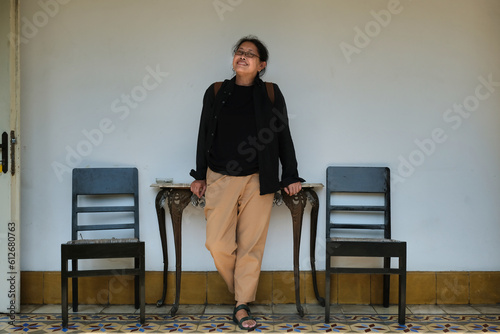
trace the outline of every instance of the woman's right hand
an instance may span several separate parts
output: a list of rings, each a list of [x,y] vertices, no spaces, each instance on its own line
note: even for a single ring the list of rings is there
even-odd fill
[[[200,198],[205,194],[206,188],[206,180],[196,180],[191,183],[190,190],[199,198]]]

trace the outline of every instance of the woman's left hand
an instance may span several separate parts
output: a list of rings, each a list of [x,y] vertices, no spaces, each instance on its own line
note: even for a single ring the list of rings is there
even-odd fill
[[[295,182],[297,183],[293,183],[284,188],[285,192],[290,196],[292,196],[298,193],[302,188],[301,182]]]

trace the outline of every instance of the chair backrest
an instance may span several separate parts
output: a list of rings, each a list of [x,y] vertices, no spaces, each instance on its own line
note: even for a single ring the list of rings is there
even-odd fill
[[[115,230],[122,229],[129,230],[133,230],[135,238],[139,238],[139,204],[138,181],[138,168],[73,168],[72,187],[72,240],[77,240],[79,231]],[[133,217],[133,222],[129,223],[102,223],[94,224],[86,222],[81,224],[78,216],[85,213],[93,214],[116,213],[132,213]],[[134,202],[130,205],[123,205],[124,197],[132,197]],[[87,197],[91,199],[89,203],[84,203],[83,197]],[[115,200],[111,197],[116,197],[119,199]],[[100,203],[102,201],[104,205]]]
[[[347,230],[383,230],[384,238],[391,239],[390,188],[390,171],[388,167],[355,167],[331,166],[327,168],[326,183],[327,183],[326,190],[327,202],[326,209],[327,213],[326,220],[326,226],[327,238],[329,237],[332,229]],[[337,223],[333,221],[331,216],[333,212],[362,213],[374,213],[383,214],[383,223],[379,224],[345,223]],[[383,203],[374,205],[344,203],[336,204],[332,204],[332,193],[373,194],[380,194],[383,198]]]

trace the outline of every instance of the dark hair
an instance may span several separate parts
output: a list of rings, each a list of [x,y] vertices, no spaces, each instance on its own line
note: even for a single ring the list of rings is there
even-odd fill
[[[233,56],[242,44],[246,42],[250,42],[254,44],[257,48],[259,55],[259,57],[260,61],[264,61],[267,62],[269,57],[268,49],[267,48],[263,42],[259,40],[257,36],[250,35],[243,37],[237,42],[233,48]],[[261,76],[265,73],[266,69],[265,67],[264,69],[259,72],[259,76]]]

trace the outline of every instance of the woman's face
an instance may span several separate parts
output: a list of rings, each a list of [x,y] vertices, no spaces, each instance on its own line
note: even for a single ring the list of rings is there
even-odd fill
[[[260,71],[266,67],[266,62],[260,61],[257,47],[251,42],[248,41],[241,44],[237,50],[233,58],[233,68],[236,73],[236,75],[245,76],[249,75],[256,76],[258,73]]]

